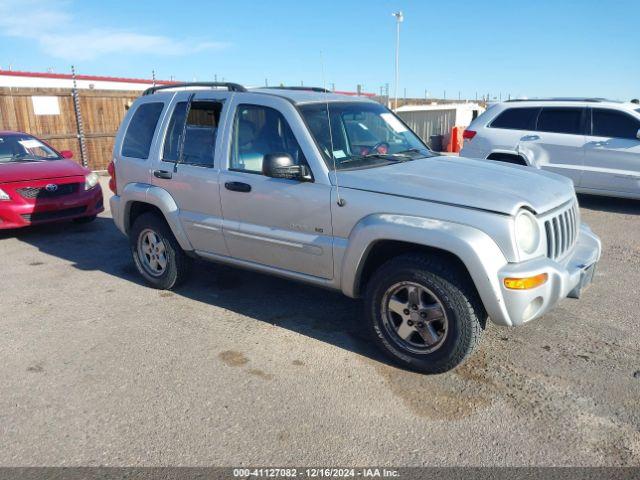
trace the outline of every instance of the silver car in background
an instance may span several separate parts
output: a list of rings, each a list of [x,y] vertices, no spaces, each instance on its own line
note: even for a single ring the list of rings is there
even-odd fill
[[[640,199],[640,108],[639,104],[617,102],[600,99],[551,99],[547,100],[523,100],[509,101],[494,105],[472,122],[464,134],[465,143],[461,152],[462,156],[526,165],[560,174],[572,179],[577,192],[591,194]]]

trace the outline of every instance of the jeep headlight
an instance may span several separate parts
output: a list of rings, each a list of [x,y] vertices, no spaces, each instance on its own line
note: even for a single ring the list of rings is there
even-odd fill
[[[85,190],[89,190],[91,189],[97,185],[99,180],[99,176],[95,172],[91,172],[85,176]]]
[[[541,238],[539,225],[534,215],[528,211],[522,210],[515,216],[515,237],[518,248],[523,252],[527,254],[533,254],[538,249]]]

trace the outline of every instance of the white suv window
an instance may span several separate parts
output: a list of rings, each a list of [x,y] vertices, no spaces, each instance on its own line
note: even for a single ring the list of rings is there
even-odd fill
[[[536,131],[569,134],[583,134],[583,108],[544,107],[538,117]]]
[[[536,118],[540,108],[536,107],[528,107],[524,108],[511,108],[507,109],[498,115],[491,123],[490,128],[498,128],[518,130],[534,130],[535,126]]]
[[[640,129],[640,122],[625,113],[606,109],[592,109],[592,135],[597,136],[615,138],[637,139],[637,134]]]

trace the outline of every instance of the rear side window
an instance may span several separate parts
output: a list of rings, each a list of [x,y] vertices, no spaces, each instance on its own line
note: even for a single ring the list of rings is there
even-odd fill
[[[134,113],[126,132],[124,139],[121,153],[123,156],[144,159],[148,159],[151,144],[159,118],[165,104],[158,102],[141,104]]]
[[[584,109],[578,108],[543,108],[538,118],[536,130],[544,132],[548,132],[570,134],[583,134],[582,122],[583,114]]]
[[[179,102],[175,108],[166,135],[163,153],[163,161],[178,162],[194,165],[212,167],[214,163],[215,143],[222,107],[222,103],[209,101],[196,101],[191,103],[190,108],[188,102]],[[187,109],[189,113],[185,123],[185,118],[187,114]]]
[[[502,112],[490,125],[493,128],[498,128],[520,130],[533,130],[535,127],[535,122],[539,109],[540,108],[511,108]]]
[[[596,136],[616,138],[637,139],[637,134],[640,129],[640,121],[639,121],[624,113],[612,110],[598,109],[592,110],[592,135]]]

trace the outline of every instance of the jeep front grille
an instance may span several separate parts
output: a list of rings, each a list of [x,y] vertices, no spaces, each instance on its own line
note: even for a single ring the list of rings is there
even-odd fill
[[[579,228],[579,215],[577,202],[573,202],[570,206],[548,218],[544,221],[547,243],[547,255],[550,259],[557,260],[564,258],[573,248],[577,240]]]

